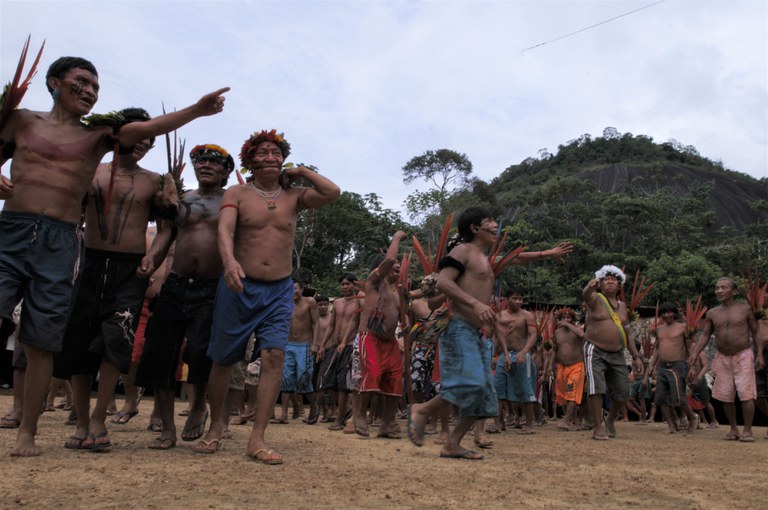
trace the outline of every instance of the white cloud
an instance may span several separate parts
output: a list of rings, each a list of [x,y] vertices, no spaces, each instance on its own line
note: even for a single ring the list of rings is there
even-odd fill
[[[101,112],[136,105],[159,115],[161,101],[170,109],[184,107],[206,92],[225,85],[232,86],[223,115],[196,121],[180,130],[190,146],[206,142],[218,143],[234,153],[253,130],[274,127],[284,132],[295,148],[293,160],[313,163],[345,189],[360,193],[377,192],[387,207],[399,208],[411,188],[402,185],[401,166],[412,157],[430,149],[449,148],[468,154],[478,176],[489,181],[510,165],[588,132],[597,137],[607,125],[662,141],[672,138],[697,147],[701,154],[756,177],[768,176],[767,3],[668,1],[573,36],[525,52],[521,50],[643,6],[650,2],[127,2],[27,2],[3,0],[0,4],[1,77],[11,77],[23,39],[32,32],[32,48],[47,38],[41,69],[22,105],[46,111],[51,104],[43,83],[45,70],[58,55],[78,55],[91,59],[99,70],[103,93],[95,110]],[[146,166],[162,172],[166,164],[161,144],[145,159]]]

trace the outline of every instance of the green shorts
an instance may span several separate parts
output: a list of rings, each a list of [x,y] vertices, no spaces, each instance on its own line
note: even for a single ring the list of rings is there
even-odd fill
[[[586,386],[589,395],[606,395],[612,400],[618,402],[625,402],[629,400],[630,393],[629,376],[629,368],[626,364],[624,353],[624,349],[614,352],[604,351],[588,341],[584,342],[584,352],[586,375]]]

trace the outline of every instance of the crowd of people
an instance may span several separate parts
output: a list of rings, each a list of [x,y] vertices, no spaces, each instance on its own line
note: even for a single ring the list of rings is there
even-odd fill
[[[0,428],[18,429],[12,456],[39,456],[35,437],[41,412],[52,405],[57,387],[70,388],[72,435],[64,440],[64,448],[105,452],[113,448],[106,422],[122,373],[126,401],[110,422],[123,425],[136,415],[142,387],[154,393],[151,450],[170,450],[181,440],[192,442],[195,453],[215,454],[230,433],[229,421],[254,422],[245,455],[264,464],[281,464],[284,457],[265,441],[267,424],[288,424],[290,403],[297,418],[308,403],[307,425],[326,423],[330,430],[368,437],[375,422],[378,438],[401,439],[398,414],[406,420],[406,436],[419,448],[432,430],[442,446],[440,457],[479,460],[484,455],[461,444],[472,428],[477,449],[494,445],[488,435],[511,427],[521,434],[534,434],[534,424],[563,411],[558,430],[591,429],[594,440],[608,440],[616,435],[615,421],[630,408],[646,422],[646,391],[655,386],[654,404],[659,406],[671,432],[697,429],[701,420],[688,403],[686,388],[693,388],[702,407],[708,402],[708,358],[702,353],[713,334],[716,342],[714,398],[722,403],[731,428],[725,438],[754,442],[751,426],[756,402],[766,410],[765,335],[749,306],[737,301],[737,284],[725,277],[716,283],[719,306],[709,311],[697,341],[678,319],[674,304],[662,305],[651,360],[638,350],[626,304],[618,297],[626,276],[617,266],[603,266],[583,290],[583,316],[568,308],[558,308],[551,346],[542,345],[535,314],[523,308],[524,293],[514,286],[495,296],[497,276],[487,254],[498,240],[498,225],[488,210],[470,206],[457,217],[457,237],[434,274],[425,276],[421,287],[409,292],[400,285],[399,251],[407,233],[396,231],[386,251],[373,258],[366,276],[340,275],[338,297],[307,296],[302,282],[293,278],[292,251],[298,214],[331,203],[341,191],[329,178],[304,167],[283,167],[292,147],[277,130],[256,131],[243,144],[238,159],[249,175],[245,182],[226,187],[236,162],[226,149],[210,142],[196,146],[189,152],[199,187],[181,192],[170,173],[163,176],[139,166],[157,137],[203,116],[221,113],[227,88],[214,91],[187,108],[154,118],[141,108],[123,109],[111,124],[82,123],[98,99],[99,83],[96,68],[84,58],[62,57],[50,66],[45,81],[54,103],[50,113],[16,109],[1,124],[2,164],[11,159],[10,177],[0,174],[0,198],[6,200],[0,219],[0,318],[17,323],[13,407],[0,421]],[[568,242],[545,251],[520,253],[513,263],[526,264],[545,259],[563,260],[574,248]],[[183,378],[189,399],[185,423],[179,435],[174,421],[177,383]],[[744,427],[738,430],[734,402],[737,393],[742,404]],[[157,235],[148,243],[146,232],[151,221],[157,223]],[[116,152],[112,163],[99,163],[111,149]],[[94,405],[90,388],[99,376]],[[299,178],[310,186],[293,185]]]

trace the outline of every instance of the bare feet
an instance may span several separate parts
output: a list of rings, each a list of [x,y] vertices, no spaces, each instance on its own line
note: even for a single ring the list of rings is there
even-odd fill
[[[34,434],[21,430],[20,430],[17,436],[16,444],[10,454],[13,457],[29,457],[40,456],[40,451],[34,441]]]
[[[424,446],[424,430],[427,416],[422,416],[418,411],[417,405],[409,405],[407,412],[408,412],[407,422],[408,436],[410,440],[415,446],[420,447]]]

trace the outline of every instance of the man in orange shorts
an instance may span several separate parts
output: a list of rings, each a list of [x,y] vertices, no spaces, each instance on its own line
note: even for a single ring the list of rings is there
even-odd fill
[[[361,370],[360,401],[355,422],[355,432],[365,438],[369,435],[366,413],[373,393],[379,393],[384,399],[383,413],[378,437],[397,439],[401,437],[395,430],[395,413],[398,401],[403,391],[403,361],[397,340],[396,331],[400,316],[400,298],[396,285],[400,269],[397,259],[400,242],[408,236],[402,231],[397,230],[383,259],[376,260],[366,282],[364,303],[360,323],[360,341],[359,345]]]
[[[578,429],[575,420],[576,407],[582,404],[585,371],[583,354],[584,332],[576,323],[577,314],[567,306],[554,312],[557,321],[549,367],[547,372],[551,375],[556,361],[557,365],[555,384],[556,390],[556,404],[565,406],[565,415],[562,421],[556,425],[559,430],[573,431]]]

